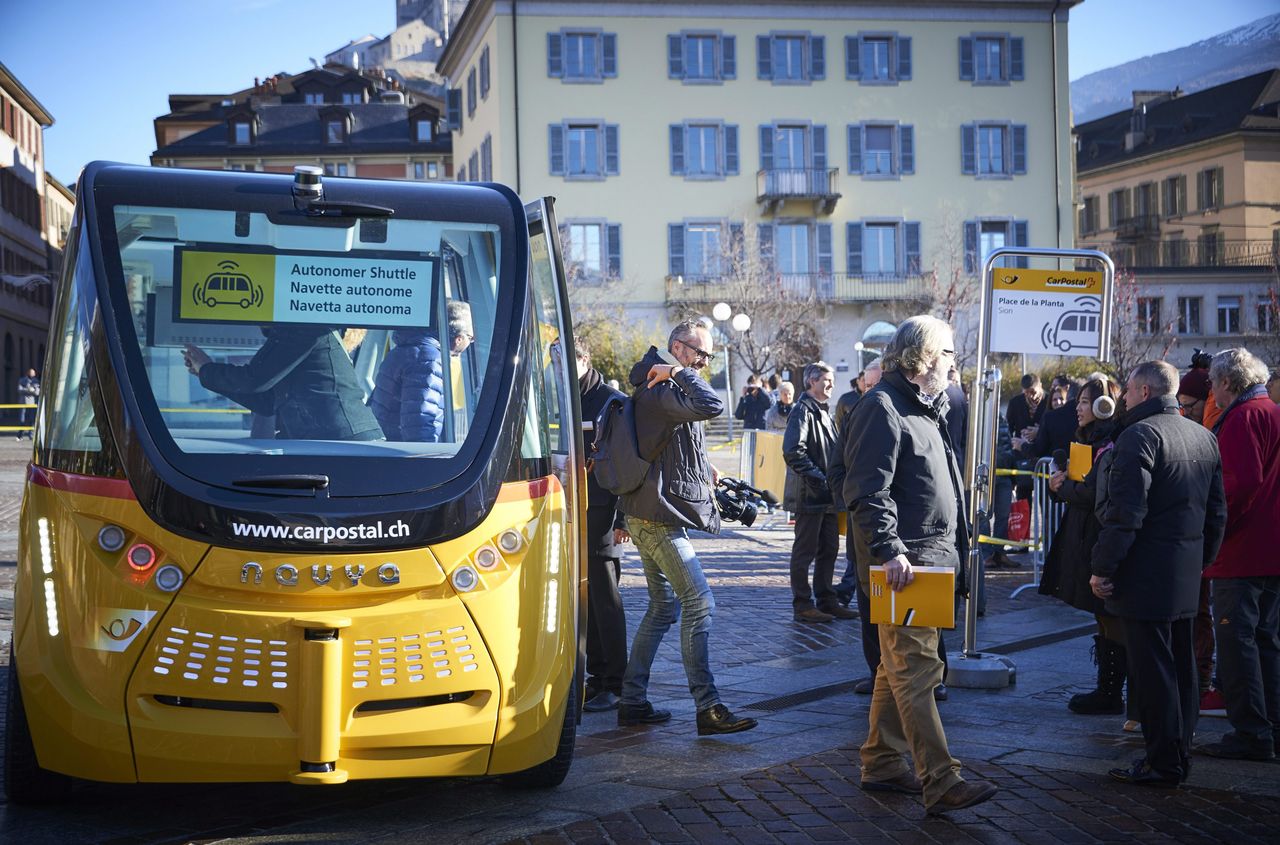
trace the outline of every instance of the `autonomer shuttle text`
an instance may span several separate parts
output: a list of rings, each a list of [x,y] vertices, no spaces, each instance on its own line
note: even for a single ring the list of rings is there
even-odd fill
[[[362,539],[402,538],[409,536],[409,524],[399,520],[387,526],[381,520],[374,524],[363,524],[347,526],[310,526],[266,525],[254,523],[231,522],[233,536],[246,537],[316,541],[323,543]]]

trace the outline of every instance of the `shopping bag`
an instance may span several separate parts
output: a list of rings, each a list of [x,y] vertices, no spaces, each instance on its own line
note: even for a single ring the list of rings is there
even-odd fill
[[[1030,529],[1030,499],[1021,499],[1013,502],[1008,519],[1008,540],[1025,542],[1029,539]]]

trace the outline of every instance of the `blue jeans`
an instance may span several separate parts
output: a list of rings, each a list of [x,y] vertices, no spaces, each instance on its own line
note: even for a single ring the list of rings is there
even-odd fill
[[[709,664],[708,638],[715,606],[714,600],[686,532],[683,528],[627,516],[627,528],[642,560],[649,596],[649,604],[634,636],[630,657],[623,680],[622,704],[641,707],[646,701],[651,667],[664,633],[681,616],[681,652],[691,694],[700,712],[721,702]]]

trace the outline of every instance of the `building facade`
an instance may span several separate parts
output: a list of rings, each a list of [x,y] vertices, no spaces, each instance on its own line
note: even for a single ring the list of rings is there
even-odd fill
[[[824,307],[831,315],[822,333],[822,355],[856,373],[854,347],[873,325],[903,317],[899,306],[946,277],[972,285],[982,252],[1000,245],[1069,246],[1073,244],[1072,170],[1066,66],[1068,2],[816,2],[799,5],[751,2],[519,2],[472,0],[438,64],[448,79],[458,178],[507,182],[526,198],[554,195],[578,284],[617,280],[617,296],[638,323],[665,324],[674,312],[703,311],[725,295],[726,265],[758,257],[769,283]]]
[[[154,120],[157,146],[150,163],[161,166],[289,173],[298,164],[319,165],[330,175],[377,178],[430,180],[452,178],[451,140],[442,120],[443,102],[407,88],[378,71],[326,66],[299,74],[256,80],[254,87],[229,95],[170,95],[170,112]]]
[[[43,129],[53,124],[53,117],[7,68],[0,63],[0,332],[4,335],[0,351],[0,405],[17,402],[17,380],[30,369],[42,369],[52,304],[51,267],[60,265],[58,247],[48,239],[46,208],[47,195],[53,192],[44,169]],[[0,420],[12,424],[12,414],[0,411]]]
[[[1110,253],[1119,269],[1132,274],[1135,291],[1131,330],[1151,338],[1170,335],[1178,340],[1169,353],[1170,362],[1187,367],[1194,347],[1215,351],[1242,344],[1257,346],[1272,366],[1280,364],[1280,306],[1275,264],[1280,250],[1280,68],[1180,97],[1177,92],[1134,92],[1134,108],[1080,125],[1076,130],[1080,243]]]

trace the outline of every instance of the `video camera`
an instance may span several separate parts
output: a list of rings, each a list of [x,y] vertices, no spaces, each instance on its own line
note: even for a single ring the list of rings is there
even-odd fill
[[[740,522],[748,528],[752,525],[761,506],[773,507],[779,503],[771,493],[754,487],[734,477],[722,476],[715,491],[716,504],[723,520]]]
[[[1190,365],[1191,369],[1209,369],[1211,365],[1213,357],[1212,353],[1206,352],[1199,348],[1193,348],[1193,352],[1190,361]]]

